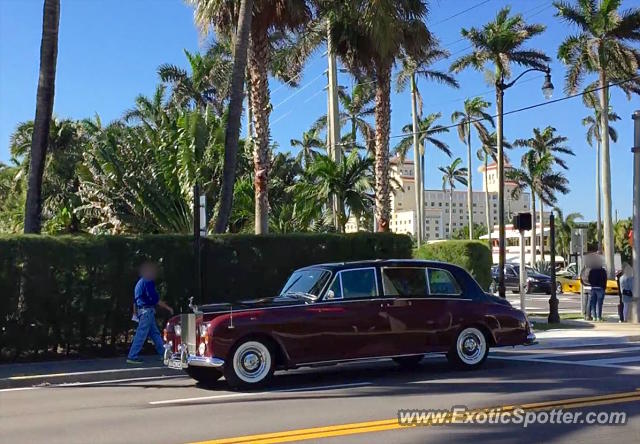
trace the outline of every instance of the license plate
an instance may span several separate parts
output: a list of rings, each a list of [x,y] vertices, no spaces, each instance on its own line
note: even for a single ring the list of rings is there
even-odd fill
[[[172,369],[181,370],[182,370],[182,362],[179,360],[169,360],[168,363],[168,367]]]

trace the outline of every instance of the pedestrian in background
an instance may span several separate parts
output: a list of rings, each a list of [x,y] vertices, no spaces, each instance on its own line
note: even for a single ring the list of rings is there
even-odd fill
[[[160,299],[155,287],[155,280],[157,276],[157,268],[155,264],[151,262],[144,262],[140,268],[140,278],[136,284],[134,291],[134,302],[135,310],[134,314],[138,319],[138,326],[131,345],[127,360],[127,364],[140,364],[144,362],[139,358],[139,354],[143,347],[148,336],[153,342],[157,352],[162,356],[164,353],[164,343],[160,332],[156,324],[155,313],[156,306],[160,306],[173,314],[173,309]]]
[[[589,317],[586,319],[597,321],[602,321],[602,307],[604,303],[604,291],[607,286],[607,272],[604,268],[601,257],[594,255],[588,255],[588,259],[584,258],[586,266],[581,277],[582,285],[588,285],[592,288],[589,293]]]
[[[592,320],[596,317],[597,297],[594,297],[591,292],[591,285],[589,282],[589,274],[591,270],[593,261],[592,256],[589,254],[584,256],[583,261],[583,267],[580,276],[580,280],[581,286],[586,296],[586,302],[585,306],[586,310],[585,316],[586,320]]]
[[[634,279],[632,267],[626,262],[623,266],[623,273],[619,281],[622,295],[623,309],[623,322],[628,322],[629,313],[632,300],[633,296],[632,292],[633,286],[633,279]]]

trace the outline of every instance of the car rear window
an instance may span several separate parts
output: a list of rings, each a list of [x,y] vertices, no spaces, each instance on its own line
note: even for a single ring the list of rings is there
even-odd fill
[[[428,270],[429,292],[432,295],[460,295],[462,292],[460,286],[448,270],[430,268]]]
[[[383,268],[382,272],[384,293],[386,296],[409,297],[425,297],[428,293],[426,275],[426,270],[422,268],[411,267],[399,268]]]

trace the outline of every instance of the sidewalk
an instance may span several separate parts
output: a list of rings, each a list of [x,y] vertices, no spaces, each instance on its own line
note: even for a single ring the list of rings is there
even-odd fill
[[[579,319],[562,319],[558,327],[548,326],[546,317],[530,316],[529,318],[533,325],[536,336],[539,342],[538,347],[550,348],[557,347],[571,347],[589,344],[608,344],[640,341],[640,324],[619,323],[613,317],[604,322],[596,322]]]

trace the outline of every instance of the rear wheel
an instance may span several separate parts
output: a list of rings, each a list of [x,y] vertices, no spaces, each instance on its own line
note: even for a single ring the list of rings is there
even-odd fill
[[[225,364],[224,371],[225,378],[230,387],[235,388],[253,388],[260,387],[266,384],[272,376],[275,368],[275,356],[270,345],[260,340],[247,340],[236,345],[230,354],[231,360]]]
[[[447,355],[449,362],[457,368],[466,369],[473,369],[477,368],[483,364],[487,357],[489,349],[487,338],[482,331],[474,327],[469,327],[462,330],[458,335],[455,341]]]
[[[416,355],[412,356],[405,356],[392,358],[394,362],[404,369],[414,369],[418,367],[424,356],[425,355]]]
[[[192,367],[185,368],[185,372],[191,377],[200,383],[207,385],[212,384],[221,378],[222,374],[219,370],[201,367]]]

